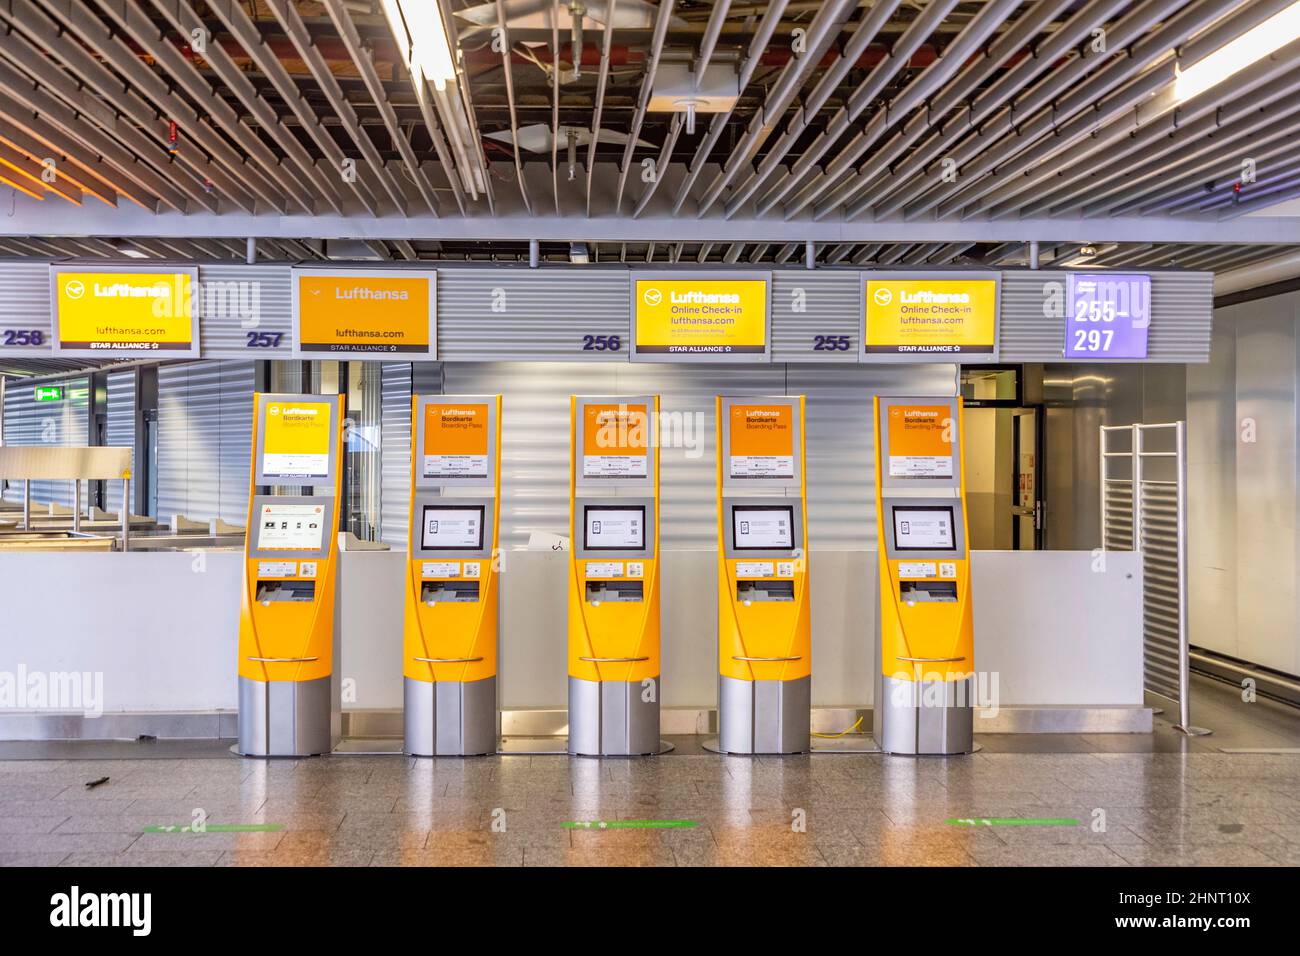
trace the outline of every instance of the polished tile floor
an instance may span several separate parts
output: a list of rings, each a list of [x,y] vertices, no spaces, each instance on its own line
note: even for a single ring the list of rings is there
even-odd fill
[[[1294,711],[1270,703],[1238,704],[1231,689],[1209,684],[1199,690],[1195,721],[1215,727],[1215,736],[1188,741],[1161,719],[1155,735],[983,736],[981,753],[956,759],[839,755],[785,758],[722,757],[703,752],[696,738],[677,738],[675,753],[660,758],[595,760],[553,756],[510,756],[469,760],[415,760],[397,756],[344,756],[296,761],[249,761],[229,756],[222,744],[66,744],[35,760],[30,745],[0,746],[0,864],[21,865],[1051,865],[1300,865],[1300,721]],[[197,818],[206,822],[206,833],[187,829]]]

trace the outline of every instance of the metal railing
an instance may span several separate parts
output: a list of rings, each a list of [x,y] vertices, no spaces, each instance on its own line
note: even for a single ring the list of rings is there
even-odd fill
[[[1212,731],[1190,724],[1190,659],[1187,626],[1187,580],[1186,423],[1182,422],[1100,427],[1100,489],[1101,537],[1103,550],[1134,550],[1142,553],[1143,587],[1144,687],[1148,692],[1176,701],[1180,712],[1176,729],[1189,736],[1207,735]]]

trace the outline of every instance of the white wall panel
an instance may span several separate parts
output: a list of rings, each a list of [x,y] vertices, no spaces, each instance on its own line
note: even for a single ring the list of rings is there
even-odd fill
[[[187,553],[77,554],[0,554],[0,596],[23,594],[24,600],[7,602],[11,626],[0,629],[0,668],[13,670],[20,661],[31,671],[103,671],[105,710],[130,712],[232,710],[237,706],[236,655],[242,554],[226,550],[209,554],[205,574],[195,574]],[[1133,706],[1141,704],[1141,563],[1138,554],[1115,553],[1106,574],[1091,573],[1089,552],[976,552],[971,556],[978,669],[998,675],[1001,706]],[[562,709],[566,704],[565,555],[539,552],[516,555],[502,579],[501,700],[502,707]],[[871,645],[874,622],[875,552],[827,552],[811,557],[813,608],[813,704],[818,707],[867,705],[872,699]],[[399,708],[401,699],[402,553],[354,552],[342,555],[340,608],[343,618],[341,676],[356,680],[357,699],[347,709]],[[710,598],[716,585],[716,563],[706,551],[665,552],[665,584],[679,593],[673,608],[665,594],[663,645],[663,703],[667,708],[716,706],[716,618]],[[138,601],[141,581],[149,582],[158,600]],[[78,581],[80,600],[66,601],[66,581]]]
[[[1188,369],[1189,459],[1189,626],[1192,645],[1294,675],[1300,675],[1300,503],[1297,490],[1300,471],[1300,293],[1292,292],[1215,309],[1214,355],[1209,366]]]

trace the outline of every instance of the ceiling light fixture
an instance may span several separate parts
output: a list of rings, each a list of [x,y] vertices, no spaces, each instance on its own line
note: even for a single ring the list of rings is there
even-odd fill
[[[486,163],[471,114],[472,108],[458,81],[459,47],[454,47],[443,17],[441,5],[431,0],[381,0],[383,10],[407,70],[420,108],[426,112],[431,103],[441,119],[463,187],[474,200],[487,191]]]
[[[1268,56],[1284,46],[1300,38],[1300,2],[1296,2],[1201,59],[1186,69],[1176,69],[1175,98],[1180,101],[1190,99],[1209,89],[1253,63]]]
[[[408,68],[418,67],[423,76],[439,91],[444,90],[448,82],[456,79],[456,71],[448,38],[438,6],[430,3],[415,3],[410,0],[383,0],[384,12],[397,39],[405,50],[409,37],[409,51],[406,55]]]

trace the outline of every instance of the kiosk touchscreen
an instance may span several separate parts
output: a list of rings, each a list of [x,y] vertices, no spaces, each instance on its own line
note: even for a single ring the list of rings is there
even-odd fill
[[[886,752],[910,754],[946,754],[972,751],[974,674],[973,627],[962,457],[962,408],[960,398],[879,397],[875,400],[877,511],[880,540],[877,651],[878,672],[873,709],[875,742]]]
[[[334,616],[342,397],[327,395],[258,394],[254,396],[253,466],[239,632],[239,753],[251,756],[292,756],[328,753],[340,739],[339,696],[334,661],[336,650]],[[298,489],[310,494],[278,493]]]
[[[803,395],[753,398],[717,397],[718,444],[719,556],[719,750],[729,753],[774,754],[808,752],[810,743],[811,635],[807,553]]]
[[[660,753],[660,636],[657,429],[659,396],[611,397],[573,397],[571,401],[572,428],[569,599],[568,623],[569,753],[588,755],[627,755]]]
[[[497,554],[499,521],[501,396],[416,396],[412,400],[411,502],[404,618],[404,723],[406,752],[418,756],[463,756],[496,753],[498,745],[497,662],[499,599]]]

